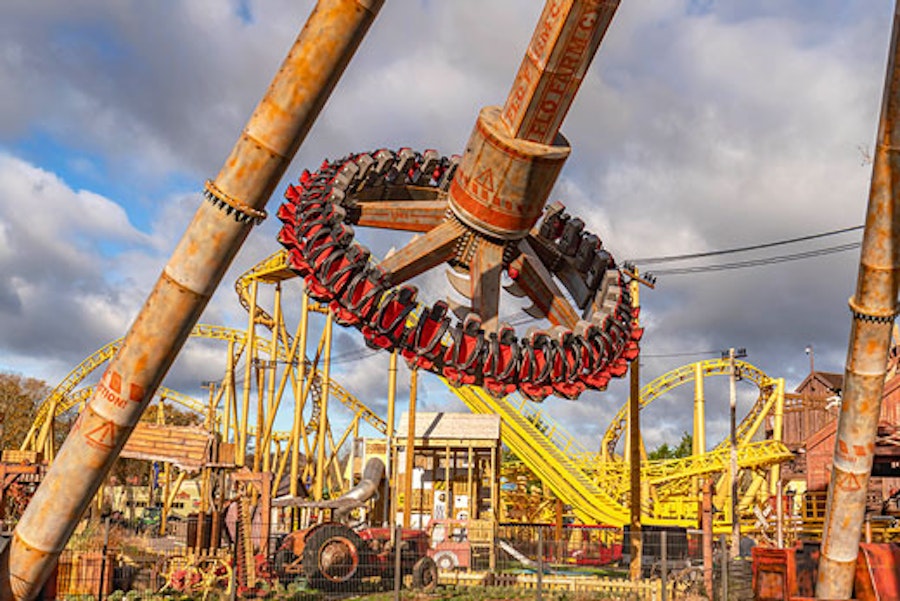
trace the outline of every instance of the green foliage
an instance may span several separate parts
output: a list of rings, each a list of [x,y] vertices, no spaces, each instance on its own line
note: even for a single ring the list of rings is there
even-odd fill
[[[0,372],[0,449],[18,449],[23,441],[34,419],[36,409],[40,402],[49,392],[47,384],[43,381],[8,372]]]
[[[689,456],[692,454],[693,438],[691,434],[684,432],[678,445],[674,447],[670,447],[667,443],[663,443],[653,451],[648,454],[648,459],[653,460],[675,459]]]

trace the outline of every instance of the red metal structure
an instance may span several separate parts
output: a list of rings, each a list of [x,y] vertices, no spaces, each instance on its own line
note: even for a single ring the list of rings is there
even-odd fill
[[[428,592],[433,591],[437,584],[437,568],[434,561],[428,556],[429,540],[427,532],[413,529],[401,529],[399,544],[393,544],[391,528],[367,528],[357,531],[341,523],[325,522],[308,529],[298,530],[288,535],[280,547],[279,553],[287,552],[291,560],[285,561],[276,569],[287,574],[302,573],[313,587],[325,590],[357,591],[362,578],[375,577],[390,580],[394,578],[398,560],[396,553],[399,547],[399,566],[401,575],[412,575],[414,587]]]

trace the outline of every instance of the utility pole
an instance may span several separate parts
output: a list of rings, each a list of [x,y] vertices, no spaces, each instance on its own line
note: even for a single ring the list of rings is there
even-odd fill
[[[733,347],[728,350],[729,368],[730,410],[730,454],[729,477],[731,488],[730,503],[732,522],[732,542],[730,552],[732,558],[738,557],[741,536],[740,529],[740,520],[738,510],[738,462],[736,428],[736,383],[737,375],[736,358],[746,356],[746,349],[740,349],[736,352]]]
[[[630,389],[628,419],[629,462],[630,472],[630,546],[631,554],[629,575],[632,580],[637,580],[641,578],[642,567],[641,496],[641,476],[640,403],[640,380],[639,369],[640,357],[636,357],[630,366]],[[639,306],[639,282],[634,278],[630,283],[632,303],[635,307]]]
[[[811,377],[815,372],[814,363],[814,349],[812,344],[810,344],[805,347],[805,352],[809,357],[810,369],[810,373]]]

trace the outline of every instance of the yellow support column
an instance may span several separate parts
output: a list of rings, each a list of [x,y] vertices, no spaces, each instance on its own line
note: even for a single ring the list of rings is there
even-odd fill
[[[226,387],[224,413],[224,420],[222,434],[222,441],[226,443],[232,441],[230,431],[232,427],[232,411],[234,416],[234,426],[236,431],[237,419],[237,412],[235,386],[234,366],[235,362],[235,341],[231,338],[228,342],[228,350],[224,386]],[[235,433],[235,442],[237,442],[237,437]]]
[[[291,461],[290,474],[290,493],[292,497],[297,497],[299,493],[298,481],[300,474],[299,470],[300,450],[300,439],[303,426],[303,418],[302,413],[305,397],[300,393],[305,393],[305,386],[304,382],[306,375],[305,367],[308,326],[308,317],[309,301],[305,289],[302,294],[301,307],[299,342],[299,354],[296,379],[294,383],[294,413],[290,444]],[[299,519],[299,511],[294,509],[293,521],[296,527]]]
[[[692,455],[698,456],[706,452],[705,429],[705,402],[704,379],[701,361],[694,364],[694,406],[692,440]],[[699,477],[694,477],[692,489],[695,498],[699,501],[700,489]]]
[[[271,371],[268,377],[266,413],[268,420],[264,422],[261,445],[264,450],[263,463],[263,471],[271,472],[271,425],[274,420],[276,408],[275,393],[275,387],[277,376],[277,362],[279,343],[279,335],[281,316],[281,283],[277,282],[275,288],[272,335],[269,353],[269,360],[268,367]]]
[[[406,449],[405,468],[404,505],[403,528],[410,528],[411,522],[412,492],[412,475],[414,466],[415,444],[415,418],[417,395],[417,376],[418,372],[415,368],[411,370],[410,383],[410,395],[408,417]]]
[[[395,497],[395,490],[392,484],[395,473],[392,448],[394,435],[398,356],[396,350],[391,353],[389,364],[388,397],[385,469],[386,467],[385,480],[386,491],[384,512],[384,522],[393,526],[395,521],[392,514],[392,508]]]
[[[323,354],[324,360],[322,375],[322,391],[320,401],[319,423],[318,428],[316,449],[317,453],[314,500],[322,500],[324,495],[326,442],[327,418],[327,410],[330,381],[330,369],[332,334],[332,315],[329,311],[326,317],[324,336],[325,340],[325,345]]]
[[[245,362],[242,405],[242,413],[240,417],[240,428],[238,432],[237,464],[241,466],[245,465],[248,441],[250,395],[252,379],[252,368],[255,357],[255,331],[256,321],[255,317],[257,302],[258,282],[254,279],[251,285],[251,292],[249,312],[249,320],[244,357]]]

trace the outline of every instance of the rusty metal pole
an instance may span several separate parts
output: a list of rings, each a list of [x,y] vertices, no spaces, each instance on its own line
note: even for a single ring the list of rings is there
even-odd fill
[[[898,269],[900,262],[900,107],[900,43],[900,3],[895,8],[894,20],[870,190],[856,291],[850,302],[852,323],[844,381],[842,406],[838,420],[831,480],[829,486],[816,593],[819,598],[846,599],[851,597],[868,485],[872,463],[892,329],[897,309]]]
[[[738,498],[738,457],[736,431],[736,377],[735,348],[729,348],[729,371],[730,425],[730,459],[728,472],[730,487],[730,511],[732,524],[730,557],[735,558],[739,557],[741,532],[740,527],[740,516]]]
[[[479,234],[485,261],[475,260],[470,273],[470,294],[475,312],[481,316],[485,331],[495,331],[499,320],[496,292],[499,288],[502,247],[488,240],[519,240],[525,237],[543,213],[545,203],[571,149],[559,129],[618,6],[618,0],[547,0],[504,106],[489,106],[481,110],[449,189],[448,206],[455,219]],[[430,246],[424,256],[435,256]],[[448,235],[454,235],[448,225]]]
[[[642,510],[641,465],[640,408],[640,392],[639,357],[630,364],[630,390],[628,410],[628,433],[629,449],[628,458],[630,473],[630,525],[629,540],[631,552],[629,575],[632,580],[639,580],[642,575],[642,535],[641,522]],[[637,280],[630,282],[632,301],[636,308],[639,304],[639,284]]]
[[[20,521],[12,539],[0,559],[0,599],[21,601],[33,599],[43,585],[78,521],[134,427],[255,221],[263,217],[266,203],[382,5],[383,0],[322,0],[315,8],[259,105],[255,110],[216,179],[206,185],[203,202],[88,403]]]

